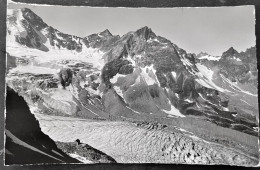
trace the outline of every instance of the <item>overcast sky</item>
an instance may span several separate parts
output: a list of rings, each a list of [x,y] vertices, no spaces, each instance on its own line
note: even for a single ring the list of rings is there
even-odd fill
[[[29,8],[42,18],[47,24],[65,33],[75,35],[82,37],[108,29],[109,29],[112,34],[118,34],[121,36],[130,31],[134,31],[142,27],[147,26],[151,28],[155,34],[165,37],[188,52],[192,53],[207,52],[213,55],[220,55],[225,51],[232,46],[240,52],[245,50],[250,47],[255,45],[255,23],[254,6],[234,7],[199,8],[161,8],[157,9],[145,8],[103,8],[81,7],[44,6],[25,5],[23,4],[18,5],[16,4],[9,7],[10,8],[20,8],[25,7]]]

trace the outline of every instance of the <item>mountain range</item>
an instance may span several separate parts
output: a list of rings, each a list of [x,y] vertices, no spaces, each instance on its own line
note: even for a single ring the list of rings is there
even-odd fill
[[[79,37],[62,33],[58,30],[48,25],[38,16],[28,8],[15,10],[7,9],[7,85],[24,98],[33,113],[39,120],[42,130],[47,129],[45,133],[51,136],[48,132],[53,126],[42,120],[41,114],[45,115],[62,117],[77,118],[88,120],[120,122],[128,122],[158,130],[176,131],[190,137],[194,135],[201,140],[205,140],[236,149],[253,157],[258,157],[257,149],[259,115],[258,102],[258,75],[256,55],[256,47],[250,47],[244,52],[237,52],[232,46],[220,56],[212,56],[204,52],[197,54],[189,53],[165,38],[155,34],[152,29],[146,26],[135,31],[131,31],[122,36],[111,34],[109,30],[83,37]],[[72,83],[66,89],[62,89],[57,75],[61,68],[70,68],[73,73]],[[107,151],[113,158],[114,152]],[[227,164],[237,163],[234,159]],[[53,136],[57,142],[58,137]]]

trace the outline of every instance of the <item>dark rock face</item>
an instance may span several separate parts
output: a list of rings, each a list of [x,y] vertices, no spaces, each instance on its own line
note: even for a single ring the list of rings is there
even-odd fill
[[[120,72],[120,74],[129,74],[133,72],[133,68],[131,66],[129,61],[128,60],[118,59],[119,60],[114,60],[108,63],[103,67],[102,74],[101,76],[103,81],[106,85],[108,88],[110,84],[110,82],[109,80],[118,73]]]
[[[150,38],[154,38],[156,35],[152,32],[151,28],[149,28],[146,26],[136,31],[136,35],[139,36],[139,37],[145,39],[143,40],[148,40]]]
[[[6,67],[7,71],[7,72],[11,69],[16,67],[17,66],[17,62],[15,57],[10,55],[11,54],[7,53],[7,59],[6,57],[7,61]]]
[[[196,65],[199,60],[192,54],[187,53],[186,51],[171,43],[164,38],[155,35],[147,26],[134,32],[130,32],[120,38],[112,49],[107,52],[104,56],[108,61],[103,68],[101,77],[107,89],[114,88],[110,81],[116,74],[134,75],[136,69],[149,67],[153,65],[152,67],[155,71],[155,76],[159,83],[159,90],[170,89],[167,93],[165,90],[166,99],[184,115],[199,115],[203,117],[206,116],[208,120],[221,126],[231,128],[242,131],[246,133],[257,135],[257,134],[253,129],[253,127],[257,127],[255,117],[252,124],[252,119],[241,122],[241,118],[231,116],[236,114],[236,110],[228,111],[224,111],[230,106],[228,98],[225,94],[215,89],[205,87],[194,80],[198,79],[197,74],[199,71]],[[254,50],[248,49],[246,53],[240,54],[231,47],[228,51],[223,53],[223,55],[219,61],[211,61],[209,65],[221,67],[219,73],[230,76],[229,79],[239,79],[239,76],[243,75],[243,72],[248,73],[250,64],[243,64],[243,65],[233,62],[233,57],[241,58],[241,61],[246,60],[240,56],[250,55],[249,52]],[[156,91],[150,87],[145,87],[151,92],[140,91],[140,87],[135,89],[139,89],[134,100],[138,101],[141,100],[141,102],[146,108],[140,109],[140,105],[133,104],[131,99],[132,88],[126,87],[122,87],[124,93],[127,100],[126,103],[131,105],[133,109],[145,112],[160,113],[157,109],[153,108],[150,98],[157,104],[157,100],[163,101],[160,99],[156,99],[158,96],[158,91]],[[114,114],[122,112],[121,105],[119,108],[114,111]],[[128,68],[131,70],[124,72],[122,68]],[[158,109],[165,109],[163,105],[158,104],[161,108]],[[142,94],[147,94],[145,99]],[[206,60],[203,64],[208,64]],[[174,78],[172,72],[176,74]],[[137,55],[142,56],[137,58]],[[125,79],[121,77],[122,81]]]
[[[45,38],[41,38],[43,37],[40,32],[33,28],[27,20],[22,20],[22,23],[24,27],[27,31],[23,33],[25,35],[17,36],[15,37],[17,42],[28,47],[33,48],[39,49],[46,52],[50,50],[43,44],[44,42],[45,44],[46,40]]]
[[[49,26],[42,20],[42,19],[29,9],[27,8],[23,8],[22,11],[23,17],[29,22],[39,31]]]
[[[5,163],[6,165],[19,164],[26,164],[49,163],[80,163],[79,161],[70,157],[57,148],[56,144],[46,135],[41,131],[38,121],[35,118],[30,112],[29,108],[23,98],[21,97],[11,89],[7,89],[6,108],[6,141],[5,150],[6,148]]]
[[[115,63],[123,63],[119,61],[125,61],[129,57],[136,62],[136,67],[138,66],[142,67],[149,66],[153,63],[156,70],[156,76],[162,88],[167,87],[172,89],[179,86],[179,88],[182,87],[179,82],[183,81],[184,76],[190,76],[183,65],[177,52],[173,45],[167,40],[161,37],[157,36],[152,32],[150,28],[145,27],[140,29],[133,33],[129,33],[122,37],[118,42],[121,41],[120,45],[116,46],[106,53],[105,56],[109,62],[104,66],[103,71],[103,80],[107,83],[107,79],[111,78],[117,73],[121,74],[124,72],[120,71],[124,68],[131,68],[127,73],[132,73],[132,61],[130,61],[130,65],[122,66],[122,68],[116,71]],[[168,74],[172,71],[176,71],[178,75],[178,84],[173,79],[171,74]],[[131,56],[136,55],[143,54],[144,51],[145,53],[141,59],[136,59]],[[149,42],[149,39],[156,39],[156,41]],[[180,92],[184,89],[175,90]],[[110,68],[115,71],[110,71],[109,67]],[[165,43],[166,47],[162,48]],[[182,53],[186,53],[185,51],[181,51]],[[159,44],[153,44],[157,42]],[[191,55],[191,61],[193,59]],[[123,48],[121,47],[123,43]],[[125,60],[122,59],[125,58]]]
[[[60,70],[59,75],[60,82],[63,87],[64,88],[70,85],[72,81],[72,78],[73,74],[71,69],[67,68],[64,68]]]
[[[235,55],[239,53],[232,47],[230,47],[227,51],[223,52],[222,57],[222,58],[233,57],[231,56]]]

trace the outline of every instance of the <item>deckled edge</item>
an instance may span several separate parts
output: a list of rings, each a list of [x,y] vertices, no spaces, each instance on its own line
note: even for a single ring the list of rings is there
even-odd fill
[[[191,7],[178,7],[180,6],[174,7],[106,7],[92,6],[88,6],[86,3],[86,6],[82,6],[62,5],[55,5],[45,4],[29,3],[19,2],[15,2],[11,0],[7,0],[6,6],[6,10],[7,8],[8,3],[20,4],[36,6],[50,6],[69,7],[82,7],[101,8],[155,8],[159,9],[176,8],[213,8],[232,7],[237,7],[254,6],[255,27],[255,31],[256,41],[257,42],[257,38],[256,15],[256,9],[255,5],[241,5],[237,4],[237,6],[228,6],[224,4],[222,7],[220,3],[219,5],[221,6],[211,6]],[[71,164],[71,165],[76,164],[80,165],[85,164],[83,165],[87,165],[89,164],[79,163],[49,163],[29,164],[21,164],[5,165],[5,144],[6,138],[5,131],[6,107],[6,101],[7,89],[6,78],[5,77],[4,80],[3,82],[4,86],[4,105],[3,103],[4,109],[4,124],[3,128],[4,132],[4,147],[0,150],[2,151],[0,155],[3,154],[3,159],[5,167],[6,166],[19,166],[38,165],[42,165]],[[5,73],[4,76],[6,77],[7,71],[6,73],[7,67],[7,53],[6,51],[2,51],[4,54],[5,52],[5,65],[4,69],[2,68],[0,69],[3,69]],[[259,157],[259,161],[257,165],[251,167],[260,167],[260,140],[258,137],[258,145]],[[6,37],[6,33],[4,33],[5,41],[2,42],[5,50],[6,50]],[[256,55],[258,59],[257,47],[257,43],[256,42]],[[235,165],[226,165],[229,166],[237,166]],[[259,138],[260,134],[260,132],[258,136]],[[259,95],[258,94],[258,99],[259,99]],[[218,165],[222,165],[220,164],[215,164]],[[258,123],[258,127],[260,127],[259,125]],[[178,164],[174,164],[172,165],[176,165]],[[258,101],[259,104],[259,100]]]

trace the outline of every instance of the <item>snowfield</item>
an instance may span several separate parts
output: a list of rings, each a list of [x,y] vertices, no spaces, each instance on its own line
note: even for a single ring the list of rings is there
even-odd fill
[[[216,61],[220,60],[221,57],[219,57],[208,55],[206,55],[199,58],[200,59],[204,59]]]
[[[140,70],[141,68],[141,73],[140,75],[143,80],[147,83],[147,85],[159,84],[157,78],[155,74],[156,70],[153,68],[153,64],[150,66],[149,66],[142,68],[141,66]]]
[[[119,88],[121,87],[115,86],[114,87],[114,88],[117,94],[124,100],[123,93],[121,89]]]
[[[218,86],[213,82],[214,80],[214,73],[210,68],[209,70],[206,66],[199,64],[201,63],[197,63],[196,66],[198,68],[199,72],[197,72],[197,74],[199,78],[200,79],[196,79],[197,82],[201,84],[201,85],[206,87],[208,88],[215,89],[221,92],[231,92]]]
[[[179,117],[187,117],[185,116],[184,115],[180,113],[180,111],[171,104],[169,100],[168,99],[169,104],[171,107],[169,111],[167,110],[162,110],[166,113],[169,114],[168,117],[176,116]]]
[[[175,78],[176,80],[177,76],[176,72],[172,71],[174,72],[171,72],[174,78]]]
[[[118,78],[123,77],[123,78],[127,76],[122,74],[117,73],[114,77],[113,75],[113,78],[110,79],[110,82],[114,84],[115,83],[118,81]]]

